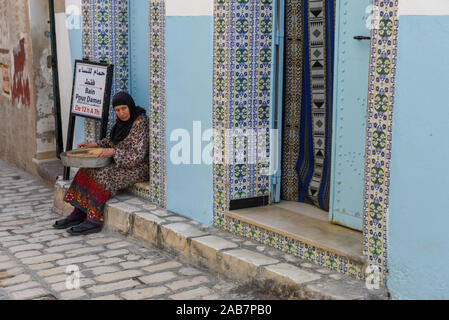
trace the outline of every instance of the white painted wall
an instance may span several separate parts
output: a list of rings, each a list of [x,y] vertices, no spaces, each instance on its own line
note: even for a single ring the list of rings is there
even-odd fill
[[[399,0],[399,10],[398,14],[401,15],[449,15],[449,0]]]
[[[71,19],[67,19],[68,14],[81,15],[81,0],[65,0],[65,6],[66,12],[60,12],[55,14],[55,22],[58,58],[58,70],[60,95],[62,128],[64,151],[66,146],[68,126],[70,112],[71,94],[72,90],[73,74],[72,62],[68,27],[76,27],[81,28],[80,20],[79,18]],[[75,24],[79,21],[79,25]]]
[[[166,16],[212,16],[213,12],[214,0],[166,0]]]
[[[59,85],[60,93],[61,113],[62,129],[64,149],[66,145],[70,108],[73,76],[69,38],[68,31],[66,25],[66,15],[65,12],[55,14],[55,21],[57,44],[58,66]]]
[[[65,0],[65,4],[66,10],[69,6],[73,5],[80,9],[79,13],[80,11],[81,13],[81,0]]]

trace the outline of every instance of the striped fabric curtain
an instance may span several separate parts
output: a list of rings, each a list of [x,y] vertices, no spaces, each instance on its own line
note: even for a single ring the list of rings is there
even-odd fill
[[[284,83],[284,104],[283,155],[282,199],[310,203],[325,210],[329,210],[331,150],[333,79],[334,53],[335,0],[287,0],[286,7],[286,69]]]

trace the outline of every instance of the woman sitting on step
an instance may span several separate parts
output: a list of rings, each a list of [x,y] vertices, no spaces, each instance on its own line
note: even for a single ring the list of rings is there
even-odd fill
[[[136,183],[149,180],[149,122],[144,109],[136,106],[131,96],[125,92],[119,92],[113,97],[112,104],[117,117],[109,136],[97,142],[91,143],[79,143],[78,148],[86,148],[99,147],[104,148],[98,157],[106,157],[113,156],[113,163],[103,168],[80,169],[74,178],[63,200],[74,206],[73,212],[66,218],[55,222],[53,227],[59,229],[70,228],[68,232],[73,235],[83,235],[101,231],[104,221],[103,212],[106,202],[116,194],[118,190],[124,189]]]

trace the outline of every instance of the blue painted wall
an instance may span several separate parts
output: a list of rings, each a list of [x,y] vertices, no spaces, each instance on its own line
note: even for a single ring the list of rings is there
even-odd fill
[[[388,238],[388,258],[389,278],[387,285],[394,299],[449,299],[449,201],[449,95],[449,60],[447,56],[449,49],[449,16],[400,16],[397,81],[393,131],[390,206]]]
[[[211,164],[193,164],[193,121],[201,121],[202,132],[212,128],[212,121],[213,99],[212,95],[213,73],[213,16],[186,17],[168,16],[166,20],[166,147],[167,161],[166,165],[167,185],[167,209],[201,222],[210,226],[213,222],[213,169]],[[170,159],[170,150],[180,141],[170,141],[170,135],[174,129],[184,129],[188,131],[190,136],[190,164],[173,164]],[[202,142],[202,149],[211,142]]]
[[[149,4],[148,0],[140,0],[138,1],[129,1],[129,69],[130,67],[129,91],[135,101],[136,104],[146,109],[148,114],[149,88],[149,8]]]
[[[81,16],[78,16],[79,23],[80,29],[73,28],[68,30],[70,45],[72,65],[72,73],[76,59],[82,59],[82,41]],[[84,141],[84,120],[78,117],[75,123],[75,129],[74,148],[80,143]]]

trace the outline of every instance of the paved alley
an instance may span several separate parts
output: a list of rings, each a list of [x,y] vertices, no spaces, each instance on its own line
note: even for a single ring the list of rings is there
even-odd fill
[[[258,299],[262,297],[239,288],[238,284],[194,267],[185,264],[162,250],[152,247],[143,245],[121,235],[104,231],[100,233],[83,236],[72,237],[64,230],[53,229],[51,225],[61,217],[51,211],[53,204],[53,191],[29,175],[0,161],[0,300],[35,299],[122,299],[128,300],[153,299],[227,299]]]

